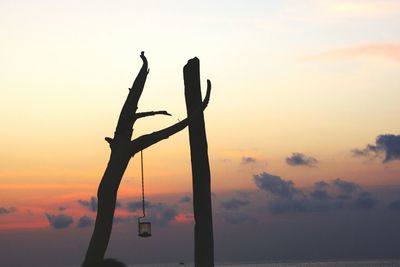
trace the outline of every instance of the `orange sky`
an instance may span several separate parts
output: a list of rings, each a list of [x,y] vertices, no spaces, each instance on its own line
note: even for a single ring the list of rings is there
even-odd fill
[[[210,103],[205,113],[214,192],[253,188],[252,175],[265,171],[293,180],[298,186],[309,186],[320,180],[340,177],[365,185],[399,185],[399,162],[383,164],[380,159],[370,161],[352,157],[350,151],[373,143],[379,134],[400,134],[399,77],[400,41],[397,37],[399,28],[399,3],[395,1],[309,1],[301,6],[295,1],[284,1],[279,4],[256,2],[246,5],[237,0],[228,12],[222,3],[216,4],[209,13],[208,4],[185,3],[186,14],[173,9],[181,4],[176,1],[153,10],[153,2],[136,4],[126,1],[119,6],[102,1],[96,6],[80,3],[58,3],[19,1],[15,4],[7,1],[1,4],[0,28],[4,33],[0,38],[3,48],[0,52],[2,79],[1,83],[2,101],[0,108],[2,124],[0,160],[0,206],[45,211],[80,198],[85,199],[96,194],[97,185],[108,160],[109,148],[103,138],[112,135],[120,109],[141,63],[138,54],[144,49],[149,60],[150,72],[140,104],[140,111],[167,109],[174,116],[151,118],[138,122],[135,129],[136,136],[162,128],[185,117],[182,68],[188,59],[195,56],[200,57],[203,88],[206,79],[211,79],[213,86]],[[145,151],[146,192],[150,195],[191,191],[188,133],[184,131]],[[133,158],[121,186],[120,197],[137,196],[140,191],[138,158]],[[319,163],[315,168],[289,166],[284,160],[295,151],[317,159]],[[4,229],[24,227],[24,212],[13,219],[4,217],[0,223]],[[255,163],[243,164],[242,157],[254,157]],[[132,17],[130,9],[141,9],[138,16]],[[45,217],[33,223],[42,226]]]

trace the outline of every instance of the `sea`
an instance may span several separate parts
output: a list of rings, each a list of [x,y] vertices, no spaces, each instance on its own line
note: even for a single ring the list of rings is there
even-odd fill
[[[215,267],[279,267],[400,267],[400,260],[365,260],[363,261],[315,261],[293,262],[275,262],[253,263],[220,263],[215,265]],[[193,263],[178,263],[174,264],[137,264],[129,265],[129,267],[194,267]]]
[[[216,263],[214,267],[400,267],[400,259],[393,260],[369,260],[347,261],[315,261],[277,262],[250,263]],[[194,267],[194,263],[167,263],[165,264],[129,264],[128,267]],[[63,266],[66,267],[80,267],[78,266]]]

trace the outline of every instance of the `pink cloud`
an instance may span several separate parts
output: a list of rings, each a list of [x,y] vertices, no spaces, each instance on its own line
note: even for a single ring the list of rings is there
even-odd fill
[[[326,60],[334,60],[353,59],[365,57],[373,57],[384,58],[398,62],[400,62],[400,43],[382,43],[378,44],[369,44],[351,47],[338,49],[329,50],[318,54],[307,56],[303,58],[305,61]]]
[[[399,10],[400,4],[397,0],[388,0],[384,1],[378,0],[337,0],[335,1],[326,0],[322,1],[316,1],[315,3],[319,9],[319,11],[325,11],[323,15],[334,15],[342,17],[345,16],[349,18],[374,18],[376,19],[399,14]]]
[[[178,223],[190,223],[194,221],[194,217],[192,213],[181,213],[175,216],[175,221]]]

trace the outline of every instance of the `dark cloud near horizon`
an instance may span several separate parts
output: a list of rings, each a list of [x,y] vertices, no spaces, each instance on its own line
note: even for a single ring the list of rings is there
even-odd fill
[[[373,157],[377,156],[378,153],[382,151],[378,148],[378,147],[374,145],[368,144],[365,148],[361,149],[355,149],[351,150],[353,156],[358,157],[369,157],[373,156]]]
[[[391,135],[387,134],[387,135],[379,135],[376,141],[377,147],[382,147],[385,152],[385,157],[384,161],[385,163],[393,160],[399,160],[400,158],[400,135]]]
[[[384,156],[383,163],[385,163],[396,160],[400,160],[400,135],[386,134],[380,135],[376,138],[375,144],[367,144],[365,148],[361,149],[355,149],[351,150],[353,156],[358,157],[362,157],[373,158],[377,157],[381,154],[385,155]]]
[[[325,189],[329,187],[329,183],[328,183],[324,181],[320,181],[315,183],[314,182],[314,187],[317,189]]]
[[[79,198],[78,203],[84,207],[85,207],[90,211],[95,212],[97,211],[98,201],[96,197],[93,196],[89,199],[91,200],[84,200],[80,199]],[[120,208],[122,206],[120,202],[118,201],[116,201],[116,208]]]
[[[394,211],[400,211],[400,200],[397,200],[390,202],[388,205],[389,210]]]
[[[57,208],[59,211],[63,211],[67,209],[68,208],[64,206],[60,206]]]
[[[268,207],[271,212],[276,214],[289,213],[294,213],[327,212],[337,210],[343,208],[343,202],[333,198],[314,198],[307,195],[300,195],[302,196],[292,199],[283,199],[279,198],[272,201]]]
[[[179,203],[190,203],[191,201],[191,197],[187,196],[183,196],[179,201]]]
[[[250,195],[251,194],[247,191],[241,190],[236,190],[235,193],[238,197],[243,198],[248,198]]]
[[[301,153],[294,152],[291,156],[286,158],[286,161],[288,165],[295,166],[299,166],[314,167],[318,164],[318,160],[313,157],[309,157]]]
[[[121,216],[114,216],[113,219],[113,223],[120,223],[124,222],[125,217]]]
[[[67,215],[63,214],[54,215],[54,214],[45,213],[45,215],[48,220],[50,226],[55,229],[62,229],[67,228],[73,223],[73,219],[72,216]]]
[[[84,215],[85,216],[80,217],[77,225],[78,228],[83,228],[91,226],[94,224],[94,219],[88,216]]]
[[[309,195],[312,199],[319,200],[327,200],[331,199],[331,197],[328,191],[330,186],[330,184],[324,181],[320,181],[315,183],[314,182],[314,187],[313,191],[309,193]]]
[[[115,223],[130,223],[134,222],[137,223],[137,219],[139,219],[135,216],[114,216],[113,221]]]
[[[340,190],[342,194],[347,195],[353,194],[355,192],[361,189],[361,186],[353,182],[343,180],[340,178],[335,178],[337,179],[333,180],[333,185],[337,187],[336,188]]]
[[[242,200],[234,197],[234,198],[231,199],[226,201],[221,201],[221,206],[226,210],[237,210],[244,206],[246,206],[250,204],[251,203],[247,200]]]
[[[128,202],[126,205],[127,209],[131,212],[135,212],[141,210],[142,210],[142,201],[131,201],[133,202]],[[145,201],[145,208],[152,208],[153,204],[148,201]]]
[[[85,200],[78,199],[78,203],[85,207],[89,209],[90,211],[95,212],[97,211],[97,198],[93,196],[92,196],[90,200],[89,201]]]
[[[376,198],[369,192],[361,192],[354,201],[352,205],[352,206],[354,209],[365,210],[369,210],[373,208],[377,203],[378,202]]]
[[[0,207],[0,215],[8,214],[16,212],[17,209],[14,207],[7,207],[9,208],[4,207]]]
[[[310,193],[310,197],[314,199],[324,200],[326,199],[330,199],[329,193],[326,190],[316,189]]]
[[[248,164],[255,163],[258,161],[253,157],[248,157],[244,156],[243,158],[242,156],[241,163],[244,164]]]
[[[224,200],[220,200],[220,207],[222,211],[218,213],[217,217],[222,218],[225,223],[235,225],[252,223],[253,224],[257,222],[256,218],[251,210],[252,209],[250,199],[249,201],[250,196],[250,192],[241,190],[235,190],[232,195]]]
[[[358,195],[354,200],[349,199],[345,200],[338,198],[312,198],[312,192],[308,196],[292,199],[276,199],[270,203],[269,208],[271,212],[276,214],[289,213],[293,213],[328,212],[348,209],[359,210],[363,210],[365,211],[373,209],[376,205],[378,201],[370,192],[363,192]]]
[[[167,204],[161,203],[152,203],[145,200],[146,218],[155,225],[162,227],[167,226],[170,222],[174,220],[178,213],[175,207]],[[141,211],[142,207],[142,202],[140,201],[127,202],[127,207],[130,212],[134,212]]]
[[[253,179],[257,187],[274,195],[284,198],[291,198],[296,194],[300,191],[294,187],[294,183],[290,180],[286,181],[284,180],[279,176],[272,175],[265,172],[262,173],[257,175],[253,175]]]
[[[152,210],[149,215],[149,220],[151,220],[153,224],[163,227],[167,226],[169,223],[173,221],[178,214],[176,208],[172,206],[165,204],[162,203],[158,203],[152,206]]]
[[[364,210],[369,210],[375,207],[378,201],[370,192],[362,191],[362,187],[355,183],[338,178],[330,182],[320,181],[315,183],[314,187],[311,191],[307,191],[296,188],[293,182],[289,180],[287,181],[278,176],[268,174],[265,172],[254,176],[254,181],[258,188],[269,193],[272,198],[269,199],[267,208],[273,213],[278,214],[292,212],[296,213],[315,212],[324,212],[347,209]]]
[[[241,213],[234,212],[236,213],[227,213],[223,214],[223,218],[226,223],[235,225],[247,223],[256,223],[257,221],[257,220],[246,213],[240,212]]]

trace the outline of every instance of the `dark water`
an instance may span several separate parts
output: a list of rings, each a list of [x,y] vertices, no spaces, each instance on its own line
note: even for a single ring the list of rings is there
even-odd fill
[[[214,267],[400,267],[400,259],[396,260],[376,260],[354,261],[328,261],[288,262],[277,262],[255,263],[217,263]],[[190,263],[180,264],[178,263],[174,264],[168,263],[170,264],[130,264],[129,267],[194,267],[194,265]],[[78,266],[62,266],[65,267],[80,267]]]
[[[301,267],[382,267],[400,267],[400,260],[368,260],[364,261],[339,261],[307,262],[285,262],[275,263],[271,262],[265,263],[243,263],[239,264],[235,263],[229,264],[230,263],[222,264],[216,264],[215,267],[230,267],[228,266],[237,267],[292,267],[296,266]],[[159,264],[133,265],[129,265],[129,267],[159,267],[163,266],[168,267],[193,267],[193,264],[186,264],[182,265],[177,263],[178,264]]]

